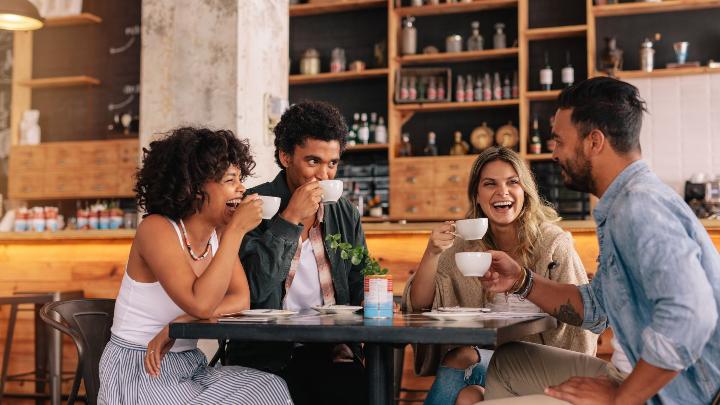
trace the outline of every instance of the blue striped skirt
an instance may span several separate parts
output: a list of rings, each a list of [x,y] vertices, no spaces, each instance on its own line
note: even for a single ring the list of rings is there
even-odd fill
[[[285,381],[278,376],[249,368],[234,366],[208,367],[206,356],[198,349],[179,352],[169,352],[163,357],[159,376],[151,377],[146,373],[143,361],[147,348],[112,335],[103,352],[99,366],[100,386],[98,398],[98,404],[263,404],[292,404]]]

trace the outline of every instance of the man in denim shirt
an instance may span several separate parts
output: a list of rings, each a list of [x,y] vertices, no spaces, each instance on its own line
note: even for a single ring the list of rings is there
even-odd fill
[[[492,358],[487,378],[486,399],[546,393],[537,399],[551,404],[558,398],[572,403],[627,404],[647,402],[673,404],[710,404],[720,389],[720,256],[703,227],[677,193],[659,180],[642,160],[639,138],[645,105],[634,86],[611,78],[600,77],[584,81],[561,92],[553,130],[557,146],[553,154],[554,161],[560,165],[564,182],[568,187],[596,195],[600,200],[594,211],[600,248],[598,272],[590,284],[579,286],[558,284],[530,273],[503,252],[493,252],[492,268],[483,279],[485,287],[494,292],[519,293],[561,321],[586,328],[598,333],[611,326],[620,345],[634,368],[629,375],[620,372],[611,364],[597,358],[527,343],[511,343],[500,348]]]

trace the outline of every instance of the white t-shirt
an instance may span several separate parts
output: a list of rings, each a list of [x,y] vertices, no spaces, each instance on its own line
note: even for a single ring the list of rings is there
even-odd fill
[[[319,306],[323,304],[322,292],[320,287],[319,274],[316,260],[310,239],[309,238],[302,242],[300,259],[296,273],[283,301],[283,309],[297,311],[310,308],[314,306]]]

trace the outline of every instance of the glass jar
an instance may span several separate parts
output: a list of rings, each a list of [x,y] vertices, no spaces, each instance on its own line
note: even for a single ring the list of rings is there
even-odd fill
[[[494,49],[505,49],[507,46],[506,40],[506,36],[504,32],[505,24],[503,23],[496,23],[494,27],[495,27],[496,31],[494,35],[493,40]]]
[[[334,48],[331,53],[330,71],[333,73],[342,72],[346,70],[346,59],[345,52],[343,48]]]
[[[306,75],[314,75],[320,73],[320,57],[318,51],[313,48],[309,48],[304,52],[302,57],[300,61],[300,73]]]

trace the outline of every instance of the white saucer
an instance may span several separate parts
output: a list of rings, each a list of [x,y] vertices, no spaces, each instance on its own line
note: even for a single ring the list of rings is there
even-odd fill
[[[297,314],[298,311],[285,310],[271,309],[250,309],[239,312],[244,316],[269,317],[286,317]]]
[[[317,306],[311,307],[315,310],[321,313],[326,314],[351,314],[356,312],[362,309],[362,306],[340,305],[327,305],[325,306]]]
[[[452,321],[473,319],[477,319],[481,318],[483,314],[480,312],[448,312],[432,311],[422,313],[422,315],[438,320],[443,320]]]
[[[462,307],[456,306],[454,307],[441,307],[437,308],[437,312],[456,313],[460,313],[473,312],[477,313],[479,312],[486,313],[492,310],[488,308],[466,307]]]

